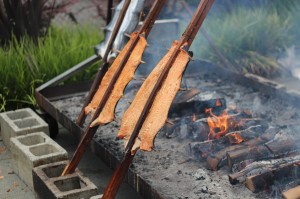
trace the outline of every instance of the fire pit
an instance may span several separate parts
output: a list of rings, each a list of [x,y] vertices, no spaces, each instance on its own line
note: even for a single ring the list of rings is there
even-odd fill
[[[183,88],[195,88],[199,90],[199,94],[193,94],[191,99],[180,97],[176,100],[177,104],[170,111],[169,116],[170,120],[160,132],[155,141],[155,150],[149,153],[138,152],[128,174],[127,181],[145,198],[273,198],[280,195],[281,191],[297,186],[299,182],[298,170],[299,166],[298,140],[299,106],[297,102],[300,98],[297,93],[286,90],[281,86],[252,75],[245,75],[237,74],[203,61],[196,60],[189,63],[182,84]],[[81,134],[81,129],[74,124],[82,105],[83,100],[88,88],[80,91],[80,87],[76,86],[78,94],[68,95],[67,89],[72,93],[72,88],[68,89],[58,87],[43,91],[39,96],[38,100],[52,116],[77,135]],[[97,132],[92,143],[92,148],[110,167],[115,168],[123,150],[123,142],[115,140],[120,124],[121,117],[140,86],[142,82],[138,78],[128,85],[125,94],[126,98],[121,100],[116,109],[117,118],[115,122],[101,128]],[[213,127],[209,125],[209,120],[214,123],[227,117],[228,130],[222,125]],[[51,96],[50,90],[65,90],[62,96]],[[180,95],[187,92],[183,91],[178,94]],[[229,115],[224,115],[225,109]]]

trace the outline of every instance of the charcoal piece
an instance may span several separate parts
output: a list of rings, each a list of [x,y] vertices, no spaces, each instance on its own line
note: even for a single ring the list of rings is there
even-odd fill
[[[218,99],[214,99],[202,101],[194,101],[178,103],[173,103],[169,111],[168,117],[170,118],[179,117],[190,116],[194,115],[205,114],[206,110],[207,109],[212,108],[212,112],[216,115],[218,115],[222,113],[226,108],[226,101],[223,97]]]

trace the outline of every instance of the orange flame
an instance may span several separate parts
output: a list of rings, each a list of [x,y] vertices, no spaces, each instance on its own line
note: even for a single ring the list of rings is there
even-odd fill
[[[208,138],[209,140],[214,139],[218,139],[226,134],[228,130],[228,114],[226,110],[224,110],[222,114],[220,116],[216,116],[213,112],[212,114],[212,108],[208,108],[210,109],[206,109],[206,112],[210,113],[211,117],[208,117],[207,121],[210,129],[210,131],[208,135]]]
[[[238,144],[244,141],[240,134],[236,133],[231,133],[228,137],[230,141],[230,143],[234,144]]]

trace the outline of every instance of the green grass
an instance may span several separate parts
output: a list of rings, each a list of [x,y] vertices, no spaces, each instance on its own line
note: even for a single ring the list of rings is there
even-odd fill
[[[294,18],[297,12],[290,12],[284,17],[278,13],[276,9],[269,9],[268,11],[263,7],[248,9],[244,7],[237,7],[231,12],[226,14],[212,13],[206,20],[203,26],[215,42],[217,46],[224,55],[237,70],[241,72],[249,72],[265,76],[275,76],[281,73],[283,69],[276,61],[276,57],[287,47],[293,44],[295,41],[296,36],[300,34],[299,30],[293,30],[298,18]],[[198,38],[193,44],[192,49],[195,53],[196,57],[210,60],[222,64],[220,59],[215,54],[201,34],[199,34]]]
[[[72,26],[66,27],[50,27],[49,31],[47,36],[38,40],[38,44],[36,46],[29,38],[23,38],[19,43],[15,40],[11,41],[8,45],[3,48],[0,48],[0,111],[4,111],[31,106],[35,106],[34,89],[38,86],[68,69],[76,64],[93,55],[94,51],[93,47],[102,39],[98,29],[88,25],[83,27],[76,27]],[[73,77],[70,81],[83,81],[92,78],[100,64],[98,63],[89,68],[83,72]]]

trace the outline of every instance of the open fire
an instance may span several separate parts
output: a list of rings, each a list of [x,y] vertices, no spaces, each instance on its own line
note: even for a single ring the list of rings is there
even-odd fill
[[[226,105],[224,106],[219,99],[215,99],[215,106],[205,108],[203,114],[197,110],[192,114],[192,119],[188,120],[188,116],[184,116],[185,119],[176,119],[176,123],[168,127],[168,131],[167,136],[173,135],[175,138],[180,131],[191,131],[189,132],[181,133],[179,137],[191,139],[190,146],[191,153],[201,161],[206,161],[208,168],[212,170],[217,170],[227,165],[233,173],[229,175],[229,179],[232,184],[244,183],[247,188],[254,192],[266,190],[278,180],[290,177],[293,179],[299,175],[299,147],[296,140],[300,139],[296,133],[294,137],[291,132],[270,126],[266,121],[260,118],[253,117],[249,109],[242,110],[232,109],[226,109]],[[206,102],[194,100],[198,97],[193,96],[193,99],[185,103],[194,104],[201,104]],[[222,109],[215,110],[214,108],[222,107]],[[194,136],[189,136],[190,132]]]
[[[212,111],[212,108],[208,108],[210,109],[206,109],[206,112],[210,114],[210,117],[207,118],[207,122],[210,130],[208,136],[208,140],[217,139],[224,136],[228,131],[228,114],[226,110],[224,110],[222,114],[220,116],[216,116]],[[220,100],[216,101],[219,102],[219,101]],[[217,107],[217,104],[216,105]]]
[[[215,74],[205,75],[200,78],[203,73],[203,66],[196,76],[184,79],[194,82],[194,86],[202,92],[189,94],[185,98],[173,103],[172,102],[180,86],[181,78],[187,64],[190,60],[190,54],[188,50],[197,31],[200,27],[213,1],[206,0],[207,6],[202,0],[197,13],[190,24],[180,40],[176,42],[166,55],[165,64],[158,64],[162,69],[150,74],[141,87],[131,105],[121,117],[116,112],[117,119],[123,118],[119,133],[118,138],[125,138],[127,144],[121,166],[117,168],[104,194],[104,198],[113,198],[138,149],[149,151],[155,149],[153,142],[156,135],[168,119],[165,137],[169,140],[177,137],[181,144],[174,144],[174,140],[170,147],[167,141],[162,139],[155,140],[162,143],[156,145],[160,153],[164,155],[165,150],[167,154],[163,159],[157,157],[159,164],[151,159],[146,166],[155,163],[149,170],[159,168],[163,163],[163,169],[176,168],[186,169],[179,166],[191,160],[177,162],[180,157],[188,157],[180,155],[183,143],[188,145],[190,154],[196,156],[200,162],[205,162],[208,168],[214,171],[222,169],[227,172],[231,184],[243,183],[251,192],[259,192],[263,190],[267,190],[276,182],[291,176],[295,179],[299,178],[300,159],[298,141],[300,141],[300,136],[292,134],[288,125],[283,122],[290,121],[291,117],[287,116],[288,120],[278,114],[287,107],[278,102],[274,104],[285,108],[276,111],[269,102],[273,95],[268,96],[265,92],[259,93],[246,86],[242,89],[234,91],[238,86],[222,77],[214,77]],[[106,130],[106,125],[114,121],[116,106],[121,97],[127,95],[123,91],[133,76],[134,72],[141,61],[142,53],[135,57],[135,64],[125,82],[117,81],[123,75],[127,77],[128,70],[126,64],[139,40],[145,37],[143,25],[138,35],[131,34],[132,43],[126,51],[120,63],[116,62],[116,71],[112,71],[114,63],[107,73],[110,80],[105,79],[103,86],[105,92],[101,91],[102,99],[93,106],[94,110],[85,111],[95,112],[91,124],[87,127],[85,135],[70,163],[66,168],[62,175],[70,173],[75,169],[83,153],[86,143],[90,142],[97,130],[98,124]],[[175,172],[181,177],[190,180],[191,173],[179,170]],[[245,109],[229,108],[225,104],[235,102],[239,106],[248,105]],[[253,112],[248,109],[250,104],[254,104],[256,98],[258,105]],[[159,172],[169,174],[162,180],[170,180],[172,172]],[[105,107],[109,107],[110,117],[106,119],[100,116],[108,117]],[[158,9],[152,9],[153,17],[159,13]],[[223,97],[211,97],[212,91]],[[202,99],[196,98],[207,94],[210,98]],[[272,117],[271,113],[276,113],[279,120]],[[140,162],[147,163],[142,154]],[[207,187],[200,191],[207,194]],[[161,8],[161,2],[157,0],[157,6]],[[143,51],[147,46],[145,42],[143,46]],[[202,176],[195,179],[207,179]],[[149,24],[145,28],[150,27],[154,24]],[[154,22],[149,18],[148,23]],[[279,119],[285,126],[280,125]],[[130,109],[136,105],[137,109]],[[169,198],[182,198],[170,196]],[[179,67],[180,71],[174,70]],[[122,73],[124,69],[127,73]],[[167,113],[170,106],[171,110]],[[158,175],[159,178],[164,175]]]
[[[190,63],[185,75],[185,84],[181,87],[194,88],[189,92],[180,92],[173,103],[168,115],[168,122],[158,135],[155,141],[155,150],[150,153],[138,153],[129,176],[130,183],[137,183],[141,188],[150,184],[153,195],[158,193],[161,198],[207,198],[215,196],[222,198],[273,198],[276,194],[280,197],[281,193],[300,184],[299,175],[299,164],[300,140],[298,124],[299,120],[297,100],[293,101],[290,94],[286,95],[277,95],[270,85],[262,86],[263,82],[256,85],[257,79],[249,80],[236,74],[229,73],[208,63],[196,60]],[[103,158],[110,165],[115,164],[115,156],[121,157],[124,143],[114,140],[119,127],[119,121],[103,127],[101,131],[97,132],[94,138],[94,148],[97,154]],[[227,120],[228,129],[225,135],[217,139],[209,139],[210,128],[208,124],[208,118],[214,118],[206,110],[211,108],[212,113],[218,117],[226,110],[228,115]],[[74,121],[76,119],[83,97],[79,96],[66,100],[52,102]],[[138,78],[128,86],[125,93],[126,98],[122,99],[116,109],[116,122],[121,120],[123,111],[129,106],[128,101],[135,95],[136,89],[141,82]],[[258,194],[250,193],[247,188]],[[243,183],[248,187],[243,188]]]

